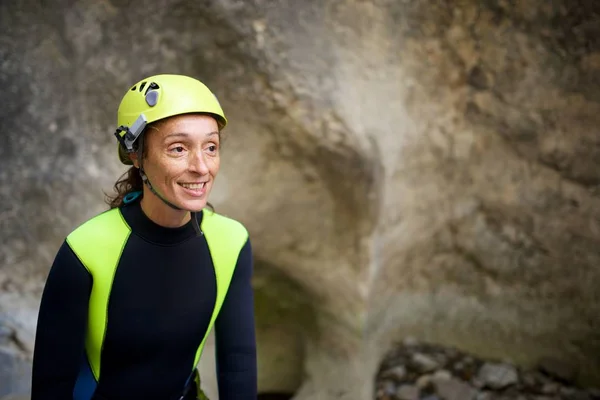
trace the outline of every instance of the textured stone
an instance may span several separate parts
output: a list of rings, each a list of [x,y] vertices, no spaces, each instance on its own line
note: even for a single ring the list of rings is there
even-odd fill
[[[383,381],[382,385],[381,386],[382,395],[385,396],[391,396],[395,395],[396,391],[396,386],[394,382],[392,381]]]
[[[390,378],[399,381],[406,377],[406,372],[407,374],[406,368],[404,365],[400,365],[393,368],[387,370],[382,374],[382,378]]]
[[[431,357],[420,353],[415,353],[411,360],[412,364],[417,371],[422,373],[431,372],[440,367],[437,361]]]
[[[554,394],[558,392],[560,388],[558,384],[553,382],[551,383],[547,383],[542,386],[541,392],[545,394]]]
[[[518,383],[518,375],[514,366],[507,364],[500,364],[486,363],[481,368],[477,377],[485,384],[483,385],[493,389],[502,389],[508,386]]]
[[[565,382],[573,382],[577,375],[577,366],[563,360],[558,359],[551,357],[543,357],[539,362],[539,369],[550,376],[561,380]]]
[[[442,380],[434,381],[434,384],[436,392],[442,399],[447,400],[473,400],[478,392],[468,384],[459,380],[455,379],[450,380]]]
[[[440,400],[440,398],[438,396],[434,395],[429,395],[422,397],[422,399],[420,400]]]
[[[2,324],[2,321],[0,321],[0,346],[9,344],[9,343],[12,339],[12,338],[15,333],[13,328]]]
[[[420,376],[419,376],[416,381],[416,385],[420,388],[422,389],[427,387],[431,384],[433,380],[433,376],[429,374],[425,374]]]
[[[29,360],[23,358],[18,353],[0,348],[0,398],[10,395],[13,396],[26,396],[30,390],[31,370],[31,364]]]
[[[475,400],[492,400],[493,398],[492,394],[488,392],[480,392],[475,395]]]
[[[446,370],[438,370],[437,372],[436,370],[432,377],[432,380],[441,381],[443,381],[452,379],[452,373]]]
[[[28,395],[22,395],[16,394],[12,394],[1,398],[0,400],[30,400],[32,396]]]
[[[562,386],[564,387],[560,387],[559,391],[560,393],[560,397],[570,400],[590,400],[592,399],[591,394],[588,393],[583,391],[576,388],[568,387]]]
[[[420,390],[419,388],[413,385],[401,385],[398,389],[396,393],[396,398],[399,400],[419,400]]]
[[[295,351],[288,361],[264,353],[264,368],[281,368],[285,386],[298,386],[297,398],[369,399],[374,392],[373,379],[383,353],[396,339],[408,336],[466,349],[487,358],[509,357],[521,365],[532,365],[544,355],[579,365],[577,383],[600,381],[600,300],[596,292],[600,274],[600,161],[599,2],[593,0],[465,1],[453,3],[434,1],[260,1],[210,0],[199,3],[174,0],[143,0],[136,2],[58,0],[54,2],[3,2],[0,83],[6,96],[0,114],[0,241],[0,311],[19,319],[19,340],[25,353],[31,351],[37,306],[46,273],[62,240],[77,224],[105,209],[102,198],[123,170],[115,158],[115,110],[124,88],[144,75],[168,71],[194,74],[216,91],[230,119],[221,172],[211,199],[219,211],[243,221],[251,233],[259,269],[274,270],[300,287],[308,322],[285,332]],[[262,303],[259,317],[267,322],[279,318],[276,304]],[[265,340],[276,334],[265,328]]]
[[[566,383],[559,378],[547,376],[536,370],[519,370],[509,363],[496,363],[490,362],[455,348],[450,348],[430,343],[424,343],[408,345],[404,343],[391,349],[382,362],[386,367],[377,377],[378,386],[381,387],[386,384],[386,371],[392,371],[395,365],[403,368],[405,360],[412,359],[416,355],[437,360],[452,353],[452,362],[433,373],[419,373],[412,369],[408,369],[407,376],[401,381],[401,386],[405,386],[402,396],[410,397],[414,394],[409,388],[414,387],[419,389],[421,396],[434,394],[445,400],[453,399],[494,400],[526,400],[534,398],[544,398],[550,400],[557,400],[561,398],[576,400],[595,400],[598,394],[595,388],[589,387],[577,387]],[[461,377],[469,367],[477,368],[481,366],[478,376],[472,377]],[[376,398],[380,400],[384,399],[383,392],[379,391]]]
[[[484,387],[485,386],[485,382],[483,382],[480,378],[476,377],[473,377],[470,382],[473,386],[474,387],[479,389]]]

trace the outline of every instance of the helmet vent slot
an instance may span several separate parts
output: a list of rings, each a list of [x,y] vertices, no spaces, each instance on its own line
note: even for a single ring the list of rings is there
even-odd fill
[[[142,92],[142,91],[146,84],[146,83],[145,81],[141,83],[139,91]]]
[[[159,89],[159,85],[154,82],[151,82],[146,90],[145,95],[147,95],[150,90],[155,90]]]
[[[136,90],[136,86],[133,86],[131,89],[131,91],[135,91]]]

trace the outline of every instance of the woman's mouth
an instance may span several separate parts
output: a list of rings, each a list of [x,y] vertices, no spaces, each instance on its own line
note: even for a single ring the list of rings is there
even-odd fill
[[[205,194],[206,190],[206,183],[208,182],[202,182],[200,183],[178,183],[188,194],[195,197],[199,197]]]

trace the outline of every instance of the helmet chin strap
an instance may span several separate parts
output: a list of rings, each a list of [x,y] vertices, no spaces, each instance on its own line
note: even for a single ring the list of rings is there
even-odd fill
[[[149,189],[156,196],[167,205],[172,208],[179,211],[188,211],[181,208],[177,206],[170,202],[157,192],[152,185],[144,170],[142,165],[143,147],[143,136],[145,135],[140,135],[139,139],[138,150],[139,172],[143,182]],[[197,216],[197,212],[193,211],[190,211],[192,222],[192,224],[197,236],[202,236],[203,234],[199,226]]]

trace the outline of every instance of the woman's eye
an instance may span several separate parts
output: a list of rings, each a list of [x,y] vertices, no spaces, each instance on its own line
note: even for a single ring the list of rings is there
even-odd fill
[[[218,151],[218,145],[214,144],[213,144],[206,147],[206,151],[210,153],[214,153]]]

